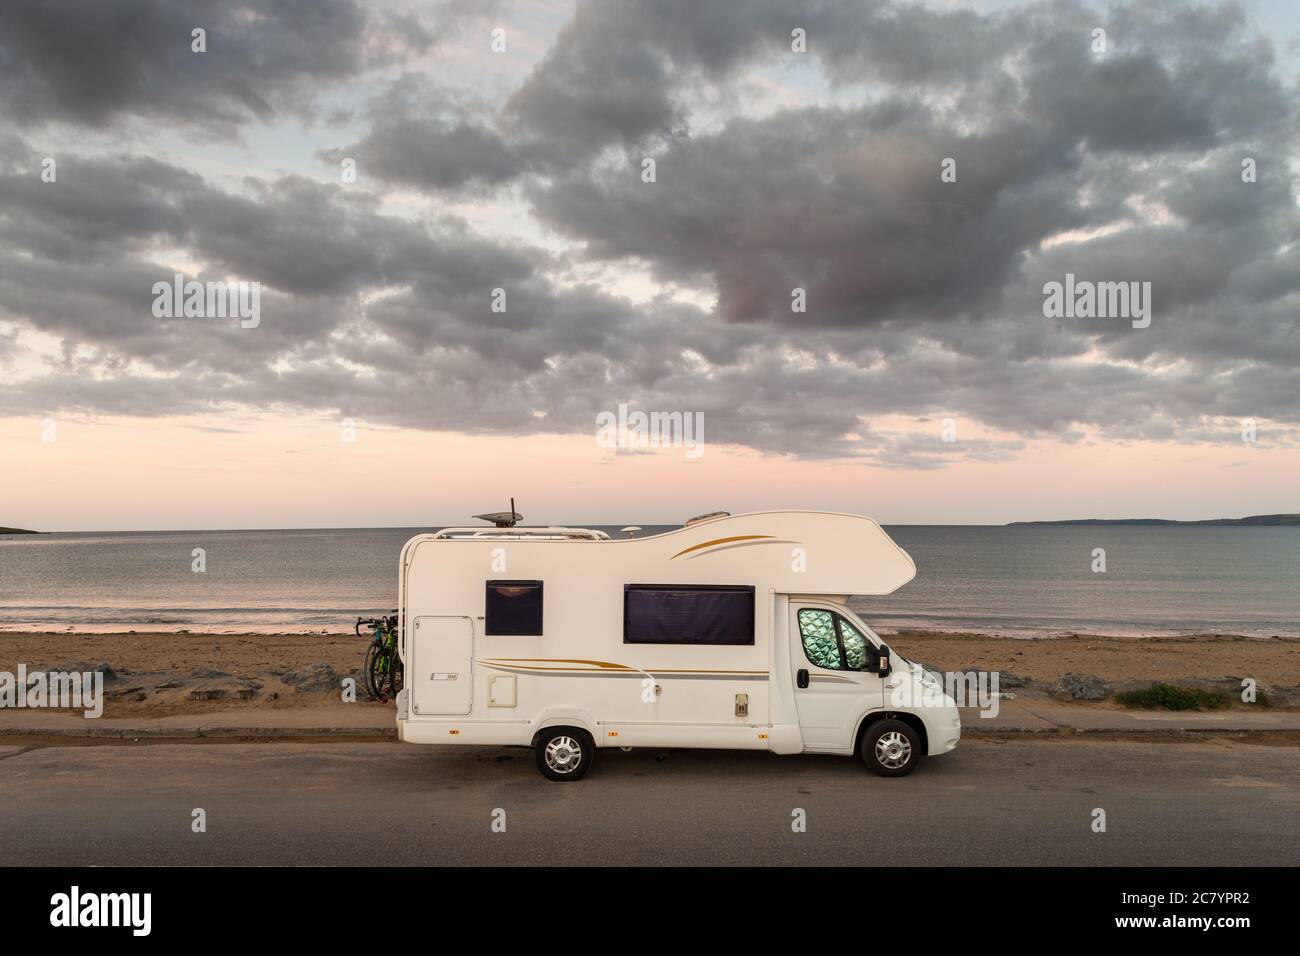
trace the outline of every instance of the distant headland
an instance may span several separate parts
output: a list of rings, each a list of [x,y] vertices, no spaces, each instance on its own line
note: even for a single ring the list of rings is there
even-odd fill
[[[1223,518],[1187,521],[1150,518],[1110,519],[1078,519],[1010,522],[1007,526],[1096,526],[1100,525],[1115,526],[1300,526],[1300,514],[1274,514],[1251,516],[1239,518]]]
[[[38,534],[39,532],[32,531],[21,529],[0,527],[0,534]]]

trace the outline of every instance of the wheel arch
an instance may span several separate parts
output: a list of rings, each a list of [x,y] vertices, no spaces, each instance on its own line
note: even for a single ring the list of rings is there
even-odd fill
[[[857,754],[860,750],[862,739],[870,726],[882,720],[895,719],[902,721],[916,731],[920,739],[921,749],[921,755],[929,754],[929,745],[928,734],[925,724],[921,717],[908,711],[896,710],[877,710],[866,713],[860,720],[852,742],[852,753]]]
[[[600,738],[595,734],[596,722],[590,716],[580,711],[551,711],[546,713],[539,719],[529,744],[535,748],[541,735],[546,731],[561,727],[571,729],[585,734],[593,748],[600,747]]]

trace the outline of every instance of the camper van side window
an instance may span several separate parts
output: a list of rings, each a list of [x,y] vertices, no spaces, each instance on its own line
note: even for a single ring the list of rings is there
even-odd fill
[[[826,669],[845,670],[862,670],[874,659],[876,652],[874,647],[861,632],[840,615],[822,609],[804,608],[799,611],[798,616],[801,637],[806,657],[812,664]]]
[[[485,634],[490,636],[523,635],[540,637],[543,633],[543,586],[541,581],[502,581],[488,580],[486,584],[485,619]]]
[[[831,612],[818,609],[805,608],[800,610],[798,616],[801,636],[806,657],[814,665],[822,668],[840,670],[845,668],[840,655],[840,649],[836,634],[834,617]]]
[[[667,585],[625,585],[624,618],[624,644],[754,645],[755,591],[754,586]]]

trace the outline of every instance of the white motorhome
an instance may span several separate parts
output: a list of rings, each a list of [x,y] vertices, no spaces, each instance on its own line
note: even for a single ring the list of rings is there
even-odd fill
[[[922,756],[951,752],[961,735],[957,709],[922,668],[895,655],[847,606],[848,595],[889,595],[916,575],[912,559],[871,519],[849,514],[774,510],[744,515],[711,514],[665,534],[613,540],[603,531],[573,528],[453,528],[414,537],[403,548],[400,563],[400,648],[406,685],[397,698],[398,737],[412,743],[532,746],[541,772],[552,780],[575,780],[590,769],[596,748],[672,747],[768,750],[778,754],[858,754],[870,769],[889,777],[909,773]]]

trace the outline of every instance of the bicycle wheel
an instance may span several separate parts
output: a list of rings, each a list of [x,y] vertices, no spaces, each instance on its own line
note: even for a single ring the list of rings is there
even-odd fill
[[[387,638],[385,642],[385,650],[389,659],[389,665],[388,669],[389,681],[388,688],[394,698],[403,688],[403,667],[398,648],[398,637],[395,627],[391,627],[388,632]]]
[[[392,654],[390,666],[390,688],[392,696],[395,697],[403,688],[404,670],[400,658],[395,651]]]
[[[393,697],[396,692],[393,688],[393,672],[392,663],[394,658],[380,646],[376,645],[374,654],[370,657],[368,670],[369,682],[374,698],[383,701]]]
[[[382,654],[382,650],[377,643],[373,642],[367,646],[360,676],[359,684],[367,699],[374,700],[380,699],[380,693],[374,681],[375,671],[375,660]]]

